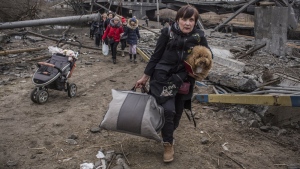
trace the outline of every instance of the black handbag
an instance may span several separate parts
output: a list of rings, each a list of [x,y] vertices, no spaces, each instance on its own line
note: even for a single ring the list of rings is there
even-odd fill
[[[108,38],[108,42],[109,44],[113,44],[114,43],[114,39],[113,38],[109,38],[108,36],[107,40]]]

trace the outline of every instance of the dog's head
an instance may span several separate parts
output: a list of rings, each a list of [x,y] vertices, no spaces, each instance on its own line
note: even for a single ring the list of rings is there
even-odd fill
[[[195,46],[192,51],[192,57],[194,61],[194,63],[196,67],[207,68],[211,67],[212,63],[212,55],[210,51],[210,50],[205,47],[201,46]]]

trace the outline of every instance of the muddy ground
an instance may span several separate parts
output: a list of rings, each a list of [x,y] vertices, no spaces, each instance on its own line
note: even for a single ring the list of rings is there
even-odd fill
[[[31,169],[69,169],[78,168],[84,162],[94,163],[99,160],[95,157],[99,150],[106,152],[113,149],[116,153],[125,154],[132,169],[172,169],[176,168],[183,169],[245,168],[249,169],[264,168],[286,169],[288,165],[300,163],[300,134],[299,129],[286,128],[286,132],[280,135],[276,132],[263,132],[256,128],[249,128],[247,124],[242,124],[234,119],[233,115],[241,112],[238,105],[201,104],[196,101],[193,102],[193,110],[196,114],[197,129],[193,128],[193,123],[189,121],[184,114],[179,127],[175,134],[176,143],[175,148],[175,158],[172,163],[166,164],[162,162],[162,145],[158,142],[131,135],[107,131],[92,133],[90,129],[99,125],[106,111],[111,100],[111,89],[129,90],[140,77],[147,63],[139,61],[135,64],[131,63],[128,56],[122,57],[118,53],[117,64],[112,64],[110,56],[103,56],[100,51],[82,49],[77,65],[70,82],[76,83],[78,89],[76,97],[70,99],[66,92],[49,90],[50,97],[47,103],[41,105],[34,103],[30,100],[30,93],[35,88],[30,78],[15,78],[15,73],[22,73],[16,69],[16,65],[10,65],[9,71],[14,73],[0,75],[2,80],[12,78],[7,85],[0,85],[0,168]],[[21,40],[14,40],[6,46],[11,48],[43,45],[53,45],[53,42],[46,40],[39,42],[23,44]],[[76,32],[83,44],[94,46],[93,41],[83,34],[88,33],[88,28],[81,28]],[[65,141],[72,135],[77,136],[77,145],[72,145]],[[46,55],[47,51],[42,52],[26,53],[23,57],[30,55]],[[35,62],[30,62],[28,68],[32,76]],[[115,166],[115,159],[109,168]]]

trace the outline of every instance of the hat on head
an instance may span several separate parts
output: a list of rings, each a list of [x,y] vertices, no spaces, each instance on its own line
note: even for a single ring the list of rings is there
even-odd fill
[[[123,16],[121,20],[122,22],[123,24],[125,22],[126,24],[126,20]]]
[[[131,18],[130,21],[131,22],[135,22],[136,23],[137,22],[135,18]]]
[[[119,21],[120,21],[120,18],[117,16],[116,15],[113,19]]]

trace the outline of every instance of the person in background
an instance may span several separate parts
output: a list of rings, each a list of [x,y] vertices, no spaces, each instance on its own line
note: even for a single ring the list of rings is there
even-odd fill
[[[106,31],[107,26],[110,24],[110,20],[113,18],[113,14],[111,11],[110,13],[109,11],[108,16],[104,23],[104,28]]]
[[[148,17],[146,17],[145,21],[147,28],[148,26],[148,21],[149,21]]]
[[[99,47],[102,42],[102,39],[101,41],[104,31],[104,21],[106,20],[107,16],[107,15],[108,14],[104,13],[98,22],[97,22],[95,30],[95,43],[96,47]]]
[[[93,39],[95,30],[95,22],[97,21],[91,21],[90,23],[89,21],[90,27],[90,36],[89,34],[90,39]]]
[[[106,38],[109,46],[110,45],[111,46],[112,58],[114,64],[116,64],[116,61],[117,47],[120,41],[120,34],[124,32],[123,29],[123,27],[121,25],[120,18],[116,16],[114,18],[110,20],[110,24],[107,27],[105,31],[103,37],[102,35],[102,40],[103,42]]]
[[[127,45],[126,42],[127,36],[123,36],[125,35],[121,36],[121,40],[120,41],[121,43],[122,57],[125,57],[124,50],[125,49]],[[128,28],[127,25],[127,20],[123,17],[122,16],[121,23],[122,21],[123,31],[126,32]]]
[[[133,60],[135,64],[136,62],[136,52],[137,42],[140,37],[138,25],[138,20],[134,18],[132,18],[128,20],[128,28],[126,32],[125,31],[123,36],[127,36],[127,42],[129,45],[129,50],[130,62],[132,62],[132,54],[133,56]]]
[[[165,24],[165,20],[162,20],[161,23],[161,24],[164,29]]]
[[[200,45],[209,49],[207,41],[202,30],[196,28],[196,21],[198,20],[199,14],[196,8],[189,5],[181,7],[177,12],[175,22],[168,28],[166,27],[161,30],[161,35],[157,41],[155,50],[150,59],[144,71],[144,75],[137,81],[135,87],[139,88],[146,85],[147,82],[150,78],[150,94],[155,97],[156,101],[164,108],[165,123],[161,131],[163,142],[164,151],[163,160],[165,162],[171,162],[174,158],[174,139],[173,134],[178,126],[184,109],[191,109],[191,99],[193,92],[195,80],[195,76],[187,72],[184,65],[184,61],[195,46]],[[178,91],[183,82],[190,82],[189,94],[179,94]],[[212,54],[210,50],[206,50],[207,54],[211,55]]]

